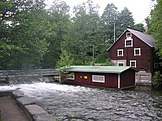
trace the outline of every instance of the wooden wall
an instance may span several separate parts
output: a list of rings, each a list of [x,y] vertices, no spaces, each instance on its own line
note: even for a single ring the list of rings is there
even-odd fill
[[[126,66],[130,66],[130,60],[136,60],[136,67],[138,71],[143,70],[145,70],[147,72],[152,72],[153,70],[153,60],[154,50],[144,42],[135,36],[134,35],[132,36],[133,40],[133,47],[125,47],[125,45],[126,33],[122,35],[119,39],[112,47],[109,51],[109,54],[108,54],[112,61],[113,60],[126,60]],[[134,48],[141,48],[141,56],[134,56]],[[123,49],[123,52],[124,56],[117,56],[117,49]]]

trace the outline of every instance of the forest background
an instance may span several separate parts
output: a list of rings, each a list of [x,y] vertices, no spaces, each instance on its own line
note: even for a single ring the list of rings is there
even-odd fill
[[[126,8],[125,8],[119,12],[117,7],[113,4],[108,4],[104,10],[102,15],[99,15],[98,6],[93,4],[93,0],[89,0],[85,3],[80,4],[74,7],[72,12],[70,12],[70,8],[66,2],[59,0],[55,0],[50,8],[47,9],[46,5],[44,0],[1,0],[0,3],[0,69],[25,69],[48,68],[56,68],[56,66],[61,66],[70,64],[75,65],[88,65],[96,63],[103,63],[110,64],[107,54],[107,49],[124,31],[127,27],[151,34],[156,40],[157,50],[157,54],[162,58],[162,13],[161,15],[162,7],[162,0],[157,0],[157,3],[154,7],[149,16],[145,19],[147,27],[144,28],[144,25],[141,23],[135,24],[132,13]],[[115,27],[115,37],[114,34],[114,25]]]

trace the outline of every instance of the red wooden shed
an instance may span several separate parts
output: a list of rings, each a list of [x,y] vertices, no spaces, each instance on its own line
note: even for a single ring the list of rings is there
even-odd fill
[[[117,88],[119,89],[126,88],[134,87],[135,85],[135,71],[137,71],[133,69],[133,68],[125,66],[89,66],[70,66],[68,69],[69,73],[72,75],[71,78],[67,78],[67,83],[71,84],[80,85],[94,86],[99,87]]]

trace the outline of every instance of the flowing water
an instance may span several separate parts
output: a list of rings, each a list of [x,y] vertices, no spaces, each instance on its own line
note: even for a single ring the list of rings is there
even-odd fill
[[[18,88],[26,95],[30,97],[35,100],[38,104],[52,115],[59,121],[110,121],[108,120],[115,121],[162,121],[162,92],[140,92],[133,90],[113,90],[107,89],[91,88],[78,86],[74,86],[64,85],[53,83],[34,83],[32,84],[20,84],[9,86],[0,86],[0,90],[13,90]]]

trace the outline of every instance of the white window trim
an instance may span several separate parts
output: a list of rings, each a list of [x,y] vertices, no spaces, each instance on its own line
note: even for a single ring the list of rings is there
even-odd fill
[[[134,48],[134,56],[141,56],[141,48]],[[139,54],[136,54],[136,50],[140,51],[139,52]]]
[[[129,38],[125,39],[125,47],[133,47],[133,39],[131,38],[127,39]],[[131,41],[131,45],[126,45],[127,40],[128,41]]]
[[[136,68],[136,64],[136,60],[130,60],[130,67],[132,67]],[[135,66],[132,66],[132,62],[134,62],[135,64]]]
[[[126,65],[126,60],[117,60],[115,65],[118,66],[119,66],[120,63],[124,65],[125,67]]]
[[[105,83],[105,76],[103,75],[92,75],[92,82]],[[95,77],[99,77],[104,79],[102,80],[95,80]]]
[[[123,49],[117,49],[117,56],[124,56],[123,55]],[[122,54],[120,55],[119,54],[121,50]]]
[[[123,64],[123,67],[125,63],[123,62],[118,62],[118,67],[119,65],[119,64]]]
[[[71,74],[72,77],[67,77],[67,79],[71,80],[75,80],[75,75],[76,74],[72,73]]]

